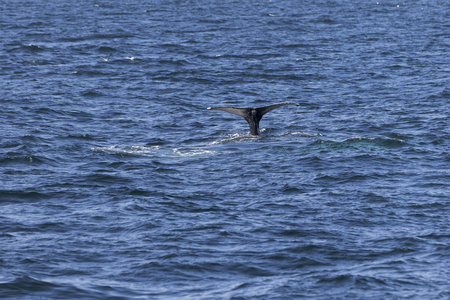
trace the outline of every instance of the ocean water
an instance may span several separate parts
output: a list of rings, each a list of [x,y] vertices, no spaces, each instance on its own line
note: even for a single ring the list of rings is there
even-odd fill
[[[0,299],[450,299],[450,1],[362,1],[226,0],[112,1],[0,0],[0,251]],[[280,107],[263,117],[260,137],[250,136],[246,120],[224,112],[205,110],[210,106],[258,107],[285,101],[301,105]]]

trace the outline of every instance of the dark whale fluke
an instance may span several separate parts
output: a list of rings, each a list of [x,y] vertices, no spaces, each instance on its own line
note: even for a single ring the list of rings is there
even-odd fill
[[[279,107],[286,105],[294,105],[299,106],[299,104],[297,103],[284,102],[275,104],[261,107],[253,108],[246,108],[224,107],[209,107],[206,109],[210,110],[212,109],[225,111],[242,117],[249,123],[250,129],[250,135],[259,135],[259,123],[263,116],[267,113]]]

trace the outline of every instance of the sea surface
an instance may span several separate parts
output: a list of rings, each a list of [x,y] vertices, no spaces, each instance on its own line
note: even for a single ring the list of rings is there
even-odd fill
[[[106,1],[0,0],[0,299],[450,299],[450,1],[250,0],[150,0]],[[245,119],[222,111],[205,110],[210,106],[259,107],[279,102],[296,102],[299,106],[283,106],[263,116],[260,136],[250,136]]]

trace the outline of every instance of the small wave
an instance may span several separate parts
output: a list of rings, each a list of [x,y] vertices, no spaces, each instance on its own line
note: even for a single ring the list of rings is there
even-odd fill
[[[81,134],[75,133],[73,134],[69,134],[65,137],[68,139],[73,139],[90,140],[95,140],[95,137],[93,135],[89,134]]]
[[[27,276],[23,277],[17,278],[10,282],[0,283],[0,290],[2,290],[2,295],[6,297],[16,297],[20,295],[29,295],[30,292],[38,293],[48,291],[57,287],[50,283],[38,280]]]
[[[97,91],[90,90],[88,91],[87,91],[83,93],[82,94],[83,97],[93,98],[97,97],[101,97],[105,95],[103,94],[102,93]]]
[[[333,276],[325,277],[319,280],[320,283],[335,285],[335,284],[342,285],[348,285],[365,287],[367,288],[372,287],[376,287],[381,285],[384,286],[388,284],[388,282],[381,278],[376,277],[372,276],[368,276],[349,274],[342,274]]]
[[[407,143],[404,141],[399,139],[393,138],[369,137],[352,137],[342,141],[324,140],[320,139],[311,143],[311,146],[317,147],[321,150],[325,151],[344,150],[356,149],[365,150],[379,150],[397,148],[402,147]]]
[[[449,99],[450,97],[450,88],[444,88],[443,90],[437,93],[433,94],[426,98],[429,100],[440,99]]]
[[[202,149],[174,149],[173,152],[176,156],[185,157],[204,156],[208,156],[217,154],[217,151]]]
[[[35,192],[20,191],[8,190],[0,190],[0,203],[13,202],[20,202],[24,201],[27,202],[32,201],[36,201],[50,197],[51,196],[46,194]]]
[[[160,149],[160,146],[149,146],[151,147],[143,146],[136,146],[124,147],[112,146],[109,146],[105,147],[100,147],[92,148],[93,151],[97,152],[101,152],[115,154],[125,156],[151,156],[149,157],[155,156],[156,152]]]
[[[238,133],[234,133],[236,134],[231,134],[227,137],[220,140],[209,143],[208,145],[228,144],[229,143],[237,143],[247,141],[252,141],[257,140],[261,138],[260,136],[253,136],[246,134]]]
[[[29,155],[25,156],[19,155],[14,154],[16,153],[7,153],[7,155],[3,157],[0,157],[0,165],[19,164],[39,164],[52,163],[52,161],[46,158],[37,156]]]
[[[79,66],[80,69],[72,72],[71,74],[73,75],[80,76],[94,77],[95,76],[107,76],[111,75],[107,73],[97,69],[94,69],[88,66]]]
[[[306,192],[305,188],[301,187],[292,186],[288,184],[285,184],[282,188],[281,190],[283,194],[299,194],[304,193]]]
[[[45,116],[44,115],[54,116],[57,115],[61,115],[65,114],[61,111],[50,108],[42,107],[40,108],[38,108],[31,110],[37,114]]]
[[[287,133],[283,133],[282,136],[289,135],[296,135],[308,137],[321,136],[323,136],[324,135],[320,133],[316,133],[300,132],[285,132]]]
[[[214,145],[227,144],[236,143],[256,141],[260,141],[262,139],[283,137],[286,136],[296,136],[311,137],[324,136],[320,133],[296,132],[286,132],[279,135],[271,135],[267,129],[264,128],[259,131],[263,134],[262,135],[256,136],[249,135],[248,133],[239,133],[231,134],[224,138],[207,144],[211,146]]]
[[[7,51],[7,52],[11,52],[22,51],[33,53],[45,51],[46,50],[42,47],[37,45],[31,44],[27,44],[29,45],[20,45],[15,47],[8,50]]]
[[[29,66],[39,66],[54,65],[54,62],[47,60],[27,60],[22,62],[24,63],[22,64]]]
[[[70,283],[54,283],[47,281],[39,280],[29,276],[21,276],[23,277],[18,277],[8,282],[4,282],[0,283],[0,298],[5,299],[15,299],[23,297],[27,299],[56,299],[54,298],[63,299],[104,299],[111,295],[111,291],[102,291],[100,287],[95,290],[88,288],[86,289],[77,287]]]
[[[116,174],[115,174],[93,173],[86,176],[85,179],[88,182],[103,184],[119,184],[117,183],[125,184],[129,184],[131,181],[131,179],[122,176],[117,174]]]
[[[176,158],[179,157],[187,157],[208,156],[215,155],[219,152],[213,150],[205,149],[200,147],[196,147],[190,148],[191,147],[175,148],[163,148],[158,145],[154,146],[137,146],[123,147],[113,146],[92,148],[93,151],[100,152],[109,153],[124,156],[133,156],[156,157]]]
[[[109,53],[117,51],[118,50],[112,47],[104,46],[102,46],[98,48],[98,52],[103,53]],[[102,35],[98,35],[98,38],[106,38]]]
[[[42,22],[38,21],[39,22],[32,22],[28,24],[27,23],[27,27],[31,27],[32,28],[37,26],[41,26],[48,25]]]

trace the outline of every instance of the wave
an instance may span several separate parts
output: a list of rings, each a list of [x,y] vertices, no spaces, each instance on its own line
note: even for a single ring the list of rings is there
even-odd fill
[[[292,135],[308,137],[313,137],[322,136],[324,135],[320,133],[316,133],[300,132],[289,132],[291,131],[284,133],[283,132],[282,136],[288,135]]]
[[[94,286],[89,283],[84,283],[77,280],[77,285],[67,282],[52,282],[38,279],[25,275],[6,282],[0,283],[0,299],[16,299],[19,297],[24,297],[27,299],[96,299],[104,299],[114,297],[122,297],[125,295],[135,295],[134,292],[126,288],[109,286],[106,282],[102,285]]]
[[[261,138],[261,136],[252,136],[247,134],[239,133],[233,133],[235,134],[230,134],[226,137],[222,139],[209,143],[208,145],[228,144],[231,143],[238,143],[248,141],[253,141],[257,140]]]
[[[116,146],[108,146],[106,147],[102,147],[92,148],[93,151],[100,152],[109,153],[118,155],[123,156],[131,156],[154,157],[172,158],[183,157],[210,156],[218,153],[217,151],[201,148],[203,147],[186,147],[166,148],[159,146],[128,146],[124,147]]]
[[[13,164],[24,164],[28,165],[31,164],[35,165],[44,164],[54,165],[57,161],[50,159],[46,157],[33,155],[23,155],[15,153],[7,153],[6,156],[1,156],[0,159],[0,164],[1,166],[5,166]]]
[[[238,133],[230,134],[221,139],[210,142],[202,143],[191,146],[172,147],[162,145],[166,142],[162,140],[157,140],[156,145],[146,146],[117,146],[119,145],[95,147],[91,148],[92,151],[116,155],[123,156],[152,157],[165,158],[199,157],[205,157],[228,153],[232,150],[229,148],[221,149],[214,146],[253,142],[266,141],[276,139],[280,139],[284,140],[283,136],[295,135],[305,136],[307,137],[322,136],[319,134],[312,134],[301,132],[291,132],[282,135],[282,136],[253,136],[246,133]],[[263,133],[266,130],[262,129]]]
[[[403,140],[395,138],[369,137],[352,137],[341,141],[327,140],[320,139],[315,141],[310,144],[310,146],[315,148],[320,151],[331,151],[356,150],[369,150],[373,151],[399,148],[405,146],[407,143]]]
[[[6,51],[9,52],[18,52],[25,51],[23,52],[33,53],[42,52],[46,50],[43,46],[41,46],[33,44],[26,44],[28,45],[19,44]]]
[[[148,156],[152,157],[156,155],[158,150],[160,149],[160,146],[149,146],[151,147],[143,146],[128,146],[124,147],[116,146],[107,146],[103,147],[100,147],[92,148],[93,151],[120,155],[123,156]]]
[[[13,202],[33,201],[37,201],[43,199],[49,198],[52,196],[50,195],[37,192],[20,191],[8,190],[0,190],[0,203]]]

